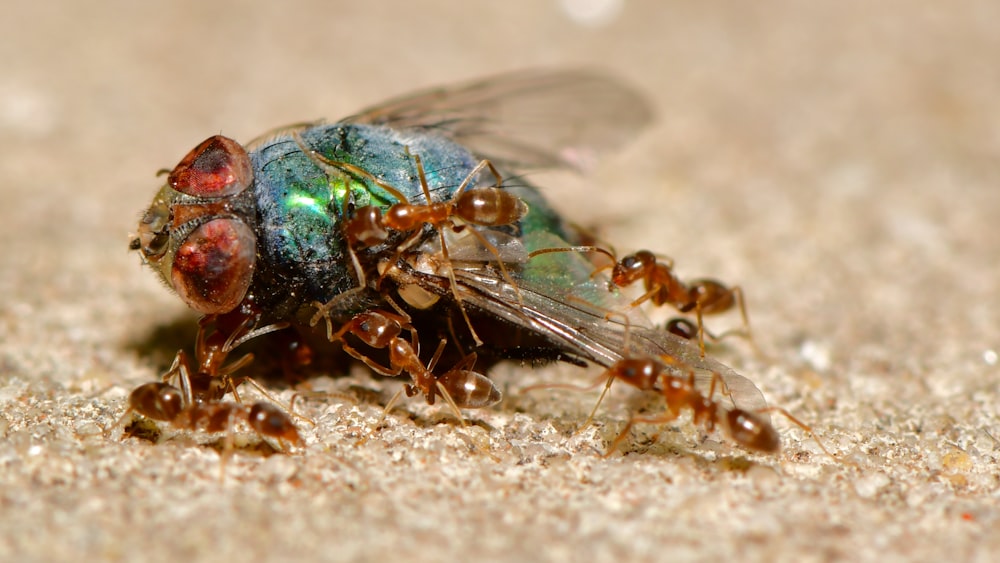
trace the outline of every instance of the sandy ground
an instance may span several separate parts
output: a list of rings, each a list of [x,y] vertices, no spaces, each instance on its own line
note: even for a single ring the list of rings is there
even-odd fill
[[[13,560],[463,560],[632,561],[673,560],[988,560],[1000,550],[998,374],[1000,311],[1000,189],[1000,5],[990,0],[847,2],[622,2],[621,10],[595,20],[571,16],[566,3],[513,0],[501,3],[414,2],[362,7],[362,2],[21,2],[6,7],[0,27],[0,400],[0,559]],[[573,436],[595,400],[595,393],[517,390],[537,382],[589,383],[598,370],[500,366],[492,373],[509,397],[499,407],[469,414],[475,425],[463,430],[441,409],[407,401],[367,445],[354,445],[399,384],[339,368],[307,382],[316,393],[300,404],[318,426],[304,426],[305,451],[270,457],[251,445],[237,449],[220,482],[217,438],[165,431],[161,442],[105,436],[135,385],[156,379],[178,347],[193,339],[194,316],[126,251],[127,236],[160,182],[153,176],[206,137],[221,132],[243,141],[280,124],[340,115],[412,89],[521,67],[585,65],[611,70],[646,94],[660,117],[651,129],[584,179],[552,179],[545,189],[569,218],[598,228],[620,249],[649,248],[671,255],[683,276],[710,275],[744,287],[762,356],[735,340],[714,354],[755,382],[768,398],[810,424],[841,461],[830,460],[796,427],[776,417],[785,448],[778,456],[756,456],[686,423],[638,430],[610,459],[599,456],[638,400],[624,387],[613,393],[590,428]],[[285,401],[294,391],[273,385]]]

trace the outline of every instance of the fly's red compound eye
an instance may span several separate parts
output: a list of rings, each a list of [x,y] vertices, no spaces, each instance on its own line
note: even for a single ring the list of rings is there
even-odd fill
[[[190,307],[204,314],[220,314],[234,309],[242,300],[250,286],[255,264],[255,238],[251,229],[240,220],[231,218],[219,218],[208,222],[195,229],[177,249],[172,263],[171,278],[174,289]]]
[[[249,157],[245,149],[237,142],[224,136],[216,135],[205,140],[185,156],[169,175],[168,182],[171,187],[184,194],[198,197],[217,198],[236,194],[247,188],[252,181],[252,169]]]

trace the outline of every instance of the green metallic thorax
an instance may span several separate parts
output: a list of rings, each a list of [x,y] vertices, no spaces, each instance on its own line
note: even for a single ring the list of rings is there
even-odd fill
[[[404,195],[410,203],[423,203],[425,199],[413,155],[421,157],[432,196],[435,201],[447,201],[479,161],[467,150],[448,140],[428,134],[409,137],[387,128],[362,125],[334,124],[313,127],[300,132],[298,140],[291,135],[281,135],[263,144],[251,153],[255,174],[255,192],[258,214],[256,225],[259,263],[268,265],[258,281],[271,291],[257,291],[257,295],[285,293],[284,302],[326,302],[357,285],[341,227],[345,210],[345,199],[350,190],[353,206],[378,205],[384,209],[399,201],[371,178],[393,187]],[[352,174],[334,163],[347,163],[363,170],[368,174]],[[316,153],[307,155],[303,148]]]

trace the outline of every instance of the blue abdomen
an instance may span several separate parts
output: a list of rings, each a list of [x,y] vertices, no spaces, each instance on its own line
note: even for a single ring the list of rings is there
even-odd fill
[[[268,264],[269,271],[261,273],[268,285],[284,287],[299,303],[325,302],[356,285],[340,226],[346,193],[351,190],[355,206],[379,205],[385,208],[397,202],[388,192],[363,175],[351,175],[325,164],[324,160],[349,163],[401,192],[414,204],[425,201],[413,155],[421,157],[432,196],[435,201],[448,200],[479,160],[453,141],[423,133],[409,137],[402,133],[382,127],[346,124],[313,126],[299,133],[303,144],[324,158],[317,159],[305,154],[292,135],[281,135],[263,144],[251,153],[255,174],[255,193],[258,211],[257,226],[259,264]],[[484,182],[492,184],[493,178],[484,178]]]

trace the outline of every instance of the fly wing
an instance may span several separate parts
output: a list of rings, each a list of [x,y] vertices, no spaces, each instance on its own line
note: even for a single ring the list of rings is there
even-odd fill
[[[766,400],[754,383],[731,368],[709,357],[701,357],[698,349],[686,341],[666,331],[648,327],[629,325],[605,318],[605,314],[589,306],[553,297],[548,291],[538,291],[528,282],[519,281],[517,290],[487,269],[475,270],[456,269],[455,273],[458,283],[459,295],[467,305],[485,310],[514,324],[531,330],[583,358],[606,367],[630,355],[652,355],[664,358],[669,366],[680,376],[686,376],[690,371],[694,372],[700,388],[706,392],[715,373],[725,384],[727,393],[737,407],[756,412],[766,407]]]
[[[735,405],[746,410],[757,411],[766,407],[766,400],[753,382],[712,358],[700,356],[699,349],[687,341],[663,330],[652,327],[640,308],[629,307],[629,300],[609,290],[606,277],[593,277],[593,266],[582,254],[570,251],[549,253],[529,258],[528,249],[566,247],[551,233],[538,232],[528,235],[524,240],[506,239],[506,243],[495,245],[496,255],[481,250],[481,241],[489,238],[490,231],[483,230],[484,238],[468,237],[449,241],[449,252],[467,257],[461,262],[452,261],[458,296],[465,306],[481,310],[543,337],[568,354],[607,367],[626,357],[649,355],[660,357],[678,375],[684,377],[693,372],[700,389],[707,393],[715,373],[725,384],[726,389],[715,391],[729,396]],[[428,272],[404,272],[393,270],[401,284],[415,283],[447,299],[453,297],[446,277]],[[433,238],[423,250],[433,254],[439,252]],[[498,270],[497,261],[504,262],[512,279]]]
[[[470,149],[474,154],[510,169],[530,169],[563,167],[584,168],[600,155],[621,146],[632,139],[652,118],[651,108],[643,97],[610,76],[593,71],[583,70],[548,71],[536,70],[505,74],[479,81],[423,91],[401,97],[367,109],[341,121],[353,123],[382,125],[399,130],[413,130],[445,136]]]

